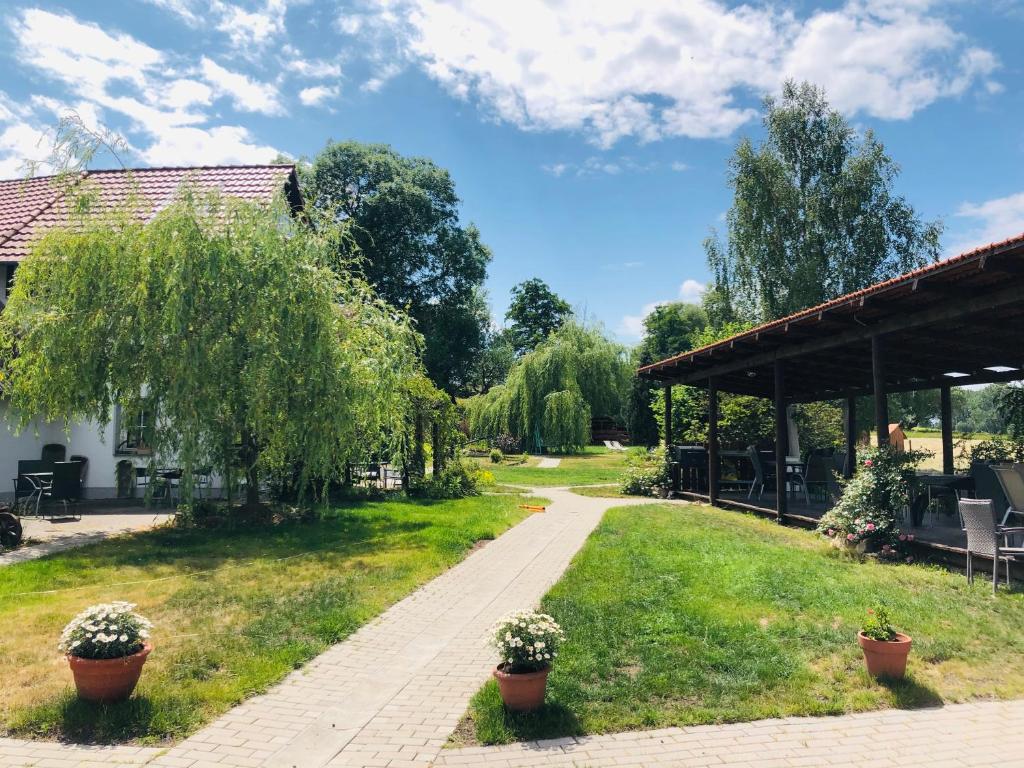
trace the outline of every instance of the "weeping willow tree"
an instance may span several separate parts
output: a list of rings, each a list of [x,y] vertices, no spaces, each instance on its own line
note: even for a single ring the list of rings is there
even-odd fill
[[[533,351],[525,355],[514,364],[505,383],[466,401],[466,411],[472,436],[494,438],[501,434],[510,434],[520,439],[527,450],[538,451],[545,447],[566,452],[580,450],[589,442],[591,416],[615,416],[621,413],[624,397],[628,389],[631,372],[623,347],[605,339],[598,330],[586,328],[574,321],[569,321]]]
[[[367,445],[377,447],[402,434],[409,406],[402,383],[418,373],[417,338],[406,317],[377,299],[371,289],[350,270],[333,270],[343,232],[334,226],[309,227],[295,222],[284,203],[257,204],[187,190],[149,221],[139,220],[137,200],[104,214],[81,205],[82,214],[42,237],[18,270],[18,279],[0,321],[0,361],[3,389],[23,429],[37,418],[53,421],[91,420],[108,425],[116,405],[130,412],[144,408],[157,415],[151,436],[154,463],[173,461],[183,469],[182,497],[190,499],[192,470],[211,465],[227,480],[239,469],[246,479],[247,505],[257,505],[260,480],[269,473],[295,471],[301,489],[311,480],[341,480],[346,462]]]

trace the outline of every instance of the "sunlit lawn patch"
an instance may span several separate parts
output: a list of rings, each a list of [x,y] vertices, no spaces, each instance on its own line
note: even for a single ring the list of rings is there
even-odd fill
[[[1024,594],[1001,591],[995,599],[984,580],[970,588],[963,576],[935,568],[852,561],[826,546],[816,534],[730,512],[678,504],[612,509],[541,606],[565,628],[567,639],[549,680],[548,705],[537,714],[512,717],[503,712],[493,681],[483,688],[470,706],[473,722],[459,729],[486,743],[676,725],[748,720],[791,715],[820,715],[887,707],[912,707],[980,697],[1024,696]],[[855,638],[866,608],[879,600],[887,602],[898,627],[914,637],[907,681],[884,685],[867,677]]]
[[[584,485],[600,483],[615,483],[621,479],[626,469],[626,456],[624,452],[613,452],[602,448],[590,447],[582,454],[551,457],[560,459],[559,466],[552,468],[538,468],[539,457],[532,456],[522,465],[492,464],[487,458],[479,460],[482,468],[493,473],[498,483],[528,486],[557,486]]]
[[[229,531],[161,529],[97,544],[27,563],[0,568],[0,669],[0,732],[86,740],[157,742],[185,735],[247,697],[261,691],[463,557],[476,541],[493,538],[530,513],[518,508],[524,497],[487,496],[454,501],[396,501],[354,504],[331,511],[323,521]],[[105,707],[79,702],[72,693],[70,675],[55,646],[63,625],[85,605],[121,599],[137,603],[139,611],[155,622],[152,652],[135,696],[127,703]],[[67,589],[55,594],[25,595],[19,593]]]

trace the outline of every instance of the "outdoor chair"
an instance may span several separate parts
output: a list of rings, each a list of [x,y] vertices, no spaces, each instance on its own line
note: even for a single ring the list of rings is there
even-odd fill
[[[759,500],[762,496],[766,485],[770,487],[774,485],[775,481],[775,472],[773,468],[769,468],[762,459],[761,454],[753,444],[749,449],[750,457],[754,472],[754,478],[747,496],[748,500],[752,498],[756,488]]]
[[[80,466],[80,471],[82,483],[84,488],[88,470],[88,459],[86,456],[78,455],[70,455],[69,461],[78,463]]]
[[[42,447],[41,454],[41,460],[48,463],[63,462],[66,456],[66,446],[62,444],[47,444]]]
[[[82,470],[80,462],[56,462],[53,466],[53,479],[49,486],[42,489],[42,499],[63,503],[66,517],[70,510],[75,510],[77,504],[81,501],[82,489],[81,474]],[[77,517],[81,517],[80,512]]]
[[[967,578],[969,583],[973,583],[973,555],[983,555],[993,559],[993,593],[997,590],[999,566],[1000,561],[1005,562],[1005,576],[1007,587],[1010,582],[1010,561],[1024,561],[1024,548],[1007,547],[1006,541],[1008,536],[1013,534],[1024,533],[1024,528],[1006,528],[995,523],[996,512],[992,501],[987,499],[961,499],[958,506],[967,536]]]
[[[212,467],[206,466],[193,469],[193,481],[198,499],[202,499],[205,492],[208,498],[211,492],[212,480]]]
[[[1012,514],[1024,519],[1024,478],[1011,465],[992,465],[991,469],[995,474],[1007,501],[1007,506],[1000,523],[1004,527]]]
[[[16,511],[19,507],[23,515],[38,514],[39,504],[43,488],[49,484],[49,479],[35,476],[38,473],[51,471],[53,467],[52,463],[37,459],[32,460],[18,460],[17,465],[17,476],[14,480],[14,504]]]
[[[806,472],[804,476],[805,488],[808,495],[813,491],[814,499],[826,502],[833,496],[833,489],[838,487],[834,477],[832,456],[813,452],[807,457]]]

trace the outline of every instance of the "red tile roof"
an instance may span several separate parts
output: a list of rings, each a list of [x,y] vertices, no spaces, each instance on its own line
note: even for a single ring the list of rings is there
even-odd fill
[[[933,263],[896,277],[850,293],[779,319],[768,322],[725,339],[640,367],[637,372],[643,374],[706,355],[718,349],[732,348],[738,340],[755,339],[768,332],[814,317],[843,306],[861,302],[867,297],[885,292],[897,286],[904,285],[959,266],[965,262],[1024,246],[1024,232],[1013,237],[976,248],[953,257]]]
[[[251,200],[270,200],[277,194],[284,192],[295,209],[301,205],[294,165],[265,165],[261,166],[221,166],[92,171],[85,172],[72,183],[79,184],[88,183],[97,185],[99,205],[108,209],[121,202],[134,191],[143,202],[142,216],[150,216],[168,204],[184,183],[191,183],[201,188],[218,189],[225,195]],[[27,256],[32,241],[48,228],[68,221],[64,189],[54,176],[29,179],[0,180],[0,262],[18,262]]]

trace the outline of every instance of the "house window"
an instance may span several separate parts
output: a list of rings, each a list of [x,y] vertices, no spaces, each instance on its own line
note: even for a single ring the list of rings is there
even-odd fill
[[[150,453],[152,446],[153,414],[150,408],[143,403],[129,408],[118,408],[118,441],[116,453],[121,454],[131,454]]]
[[[2,298],[3,303],[6,304],[14,285],[14,277],[17,266],[17,263],[9,263],[4,266],[4,286]]]

